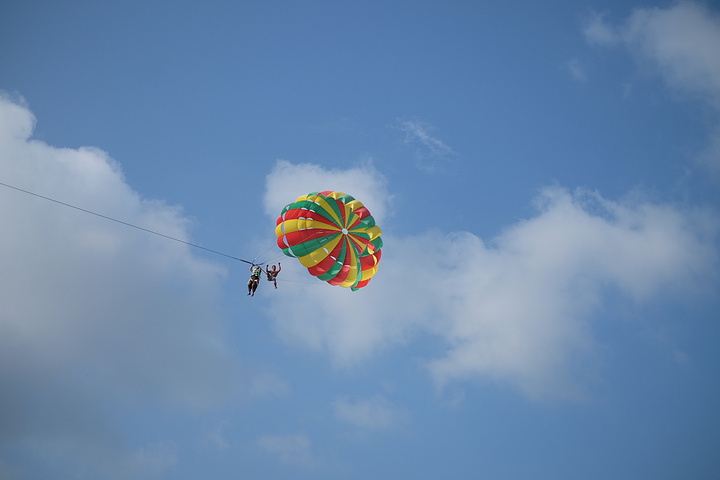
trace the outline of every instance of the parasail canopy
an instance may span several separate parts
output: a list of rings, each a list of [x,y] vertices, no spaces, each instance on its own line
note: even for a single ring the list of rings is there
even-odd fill
[[[278,245],[286,255],[298,258],[301,264],[307,268],[310,274],[330,284],[349,288],[356,290],[367,285],[377,271],[382,246],[381,231],[367,208],[359,201],[350,195],[335,191],[321,191],[304,195],[285,207],[278,218],[275,232]]]

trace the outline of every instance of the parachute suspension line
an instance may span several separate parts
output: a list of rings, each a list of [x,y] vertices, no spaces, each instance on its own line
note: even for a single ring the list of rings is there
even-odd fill
[[[261,247],[265,247],[253,260],[254,264],[259,265],[268,265],[277,263],[283,260],[291,260],[298,257],[291,257],[285,254],[278,245],[278,240],[273,228],[262,244],[261,242]],[[276,280],[279,284],[284,283],[306,284],[309,285],[322,286],[323,284],[313,277],[301,278],[296,275],[292,275],[294,270],[300,266],[296,267],[294,262],[290,262],[283,266],[283,274],[277,277]],[[320,238],[326,234],[319,230],[309,235],[308,239]],[[303,267],[299,269],[307,275],[309,275]]]
[[[273,263],[279,259],[286,257],[277,247],[276,238],[273,230],[265,237],[260,246],[262,249],[252,260],[258,264],[266,264]]]
[[[259,264],[264,264],[268,265],[270,264],[274,264],[284,259],[290,258],[281,253],[279,254],[275,254],[268,256],[260,256],[256,257],[255,261]]]
[[[254,264],[252,262],[227,254],[189,242],[161,233],[120,220],[98,213],[70,204],[23,189],[4,183],[0,182],[0,186],[2,186],[39,198],[92,215],[121,224],[130,227],[174,241],[218,255],[249,264]]]

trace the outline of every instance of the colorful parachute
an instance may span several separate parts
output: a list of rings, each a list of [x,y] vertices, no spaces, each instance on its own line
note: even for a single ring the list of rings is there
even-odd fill
[[[365,286],[376,272],[381,255],[382,240],[380,228],[375,225],[374,219],[366,207],[352,196],[336,191],[312,192],[300,197],[293,203],[286,206],[277,220],[276,233],[278,245],[286,255],[298,258],[302,265],[306,267],[310,274],[333,285],[338,285],[356,290]]]

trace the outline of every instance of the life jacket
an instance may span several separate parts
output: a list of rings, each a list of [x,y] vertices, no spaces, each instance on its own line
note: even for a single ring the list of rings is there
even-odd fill
[[[261,276],[261,272],[262,272],[261,268],[257,267],[255,268],[254,268],[252,272],[252,276],[258,278]]]

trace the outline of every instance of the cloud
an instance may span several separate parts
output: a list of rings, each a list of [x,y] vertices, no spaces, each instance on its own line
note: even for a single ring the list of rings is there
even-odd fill
[[[615,45],[621,41],[620,34],[616,31],[614,27],[607,23],[605,19],[606,15],[597,13],[593,13],[587,19],[583,28],[583,32],[587,41],[592,44],[599,45]]]
[[[175,449],[167,445],[161,443],[152,445],[148,447],[137,450],[133,455],[130,464],[132,474],[137,475],[145,475],[148,471],[152,474],[160,474],[177,465],[178,461],[178,457]]]
[[[226,401],[235,393],[232,386],[238,367],[226,341],[217,299],[225,270],[193,255],[189,247],[0,186],[0,265],[0,385],[0,446],[28,447],[38,455],[66,465],[88,461],[101,449],[107,464],[155,469],[174,464],[167,448],[135,448],[127,443],[114,419],[118,411],[130,411],[138,401],[164,408],[205,409]],[[0,94],[0,178],[2,182],[182,239],[188,239],[190,223],[179,208],[143,198],[125,182],[120,166],[104,152],[95,148],[57,148],[31,138],[36,120],[25,105]],[[61,445],[75,445],[68,451],[56,447]]]
[[[348,397],[341,397],[335,400],[333,404],[334,414],[338,420],[363,428],[372,429],[386,429],[395,426],[407,416],[407,412],[402,408],[392,404],[383,396],[378,395],[365,399],[350,400]]]
[[[700,164],[706,167],[709,172],[717,178],[720,178],[720,127],[719,125],[712,133],[708,144],[700,154],[699,159]]]
[[[649,65],[674,89],[693,95],[712,106],[716,110],[720,110],[720,28],[720,14],[697,2],[685,1],[667,9],[655,8],[636,9],[626,21],[617,26],[609,24],[604,15],[594,14],[587,22],[584,28],[585,37],[589,43],[606,46],[621,45],[627,48],[644,64]],[[720,147],[717,141],[711,140],[708,153],[703,153],[701,161],[713,171],[720,171]]]
[[[447,145],[441,140],[431,134],[434,129],[434,127],[428,123],[417,119],[405,119],[399,121],[399,128],[404,134],[404,143],[415,148],[416,167],[421,170],[427,173],[431,173],[437,170],[441,165],[445,163],[448,157],[454,154],[453,149]]]
[[[591,320],[596,317],[611,294],[633,305],[645,305],[671,298],[688,299],[716,281],[717,255],[713,246],[719,221],[709,213],[638,200],[610,201],[591,191],[570,192],[557,186],[544,189],[536,200],[538,211],[534,217],[510,226],[488,243],[469,232],[445,233],[434,231],[407,237],[383,235],[385,247],[379,271],[369,286],[357,292],[319,284],[282,284],[284,296],[269,307],[278,335],[288,343],[328,354],[338,368],[354,365],[383,350],[410,344],[419,333],[435,335],[444,344],[444,354],[424,359],[430,375],[440,387],[451,382],[484,379],[512,385],[532,397],[572,397],[580,394],[584,385],[592,375],[597,352]],[[312,316],[296,307],[312,304]],[[312,166],[311,170],[320,176],[322,167]]]
[[[625,41],[642,55],[657,64],[665,78],[674,86],[697,92],[710,97],[716,108],[720,107],[720,20],[720,15],[699,4],[687,2],[666,10],[656,8],[652,9],[637,10],[630,18],[624,32]]]
[[[282,160],[278,160],[274,168],[266,178],[266,191],[264,197],[265,212],[275,220],[279,212],[289,203],[293,202],[298,197],[312,192],[329,190],[340,191],[353,196],[361,201],[372,213],[377,222],[382,222],[388,213],[388,208],[392,199],[387,188],[387,181],[373,166],[369,161],[349,170],[327,170],[319,166],[311,164],[295,164]]]
[[[587,74],[585,69],[581,63],[578,59],[571,59],[563,64],[562,68],[568,72],[575,80],[579,81],[583,81],[587,80]]]
[[[226,437],[225,432],[226,425],[227,424],[223,423],[206,435],[206,439],[207,443],[221,450],[226,450],[230,447],[230,443]]]
[[[55,478],[65,467],[73,478],[102,478],[110,480],[133,478],[152,478],[165,475],[177,466],[179,459],[176,449],[172,446],[162,443],[149,444],[133,449],[126,445],[107,443],[89,443],[71,434],[63,437],[28,442],[28,452],[36,451],[37,459],[32,467],[34,472],[45,471],[43,478]],[[19,469],[13,471],[8,463],[6,473],[0,465],[0,478],[18,479],[31,478],[27,473]]]
[[[716,108],[720,108],[720,23],[720,16],[703,5],[693,2],[682,2],[668,9],[654,8],[636,9],[623,25],[615,27],[607,24],[603,15],[595,15],[587,22],[584,31],[587,40],[592,43],[606,45],[623,44],[642,58],[653,63],[668,82],[675,87],[696,92],[711,99]]]
[[[290,387],[286,381],[270,373],[257,373],[248,380],[248,393],[253,396],[257,396],[261,397],[268,396],[286,396],[290,391]]]
[[[317,468],[321,463],[314,453],[310,439],[305,434],[267,434],[262,436],[257,440],[257,444],[269,453],[277,456],[282,463],[308,468]]]
[[[573,194],[559,187],[545,189],[539,198],[540,211],[536,217],[510,227],[493,241],[493,248],[487,247],[476,237],[468,233],[432,240],[445,243],[454,257],[465,256],[461,267],[452,270],[438,290],[448,315],[440,333],[448,344],[445,356],[428,362],[429,369],[439,384],[481,376],[514,384],[530,396],[575,396],[584,378],[591,378],[596,346],[589,321],[601,310],[610,292],[617,293],[637,306],[675,296],[685,298],[690,292],[704,289],[703,279],[712,279],[717,260],[712,241],[718,226],[716,219],[699,212],[684,212],[670,206],[611,202],[594,193],[579,191]]]

